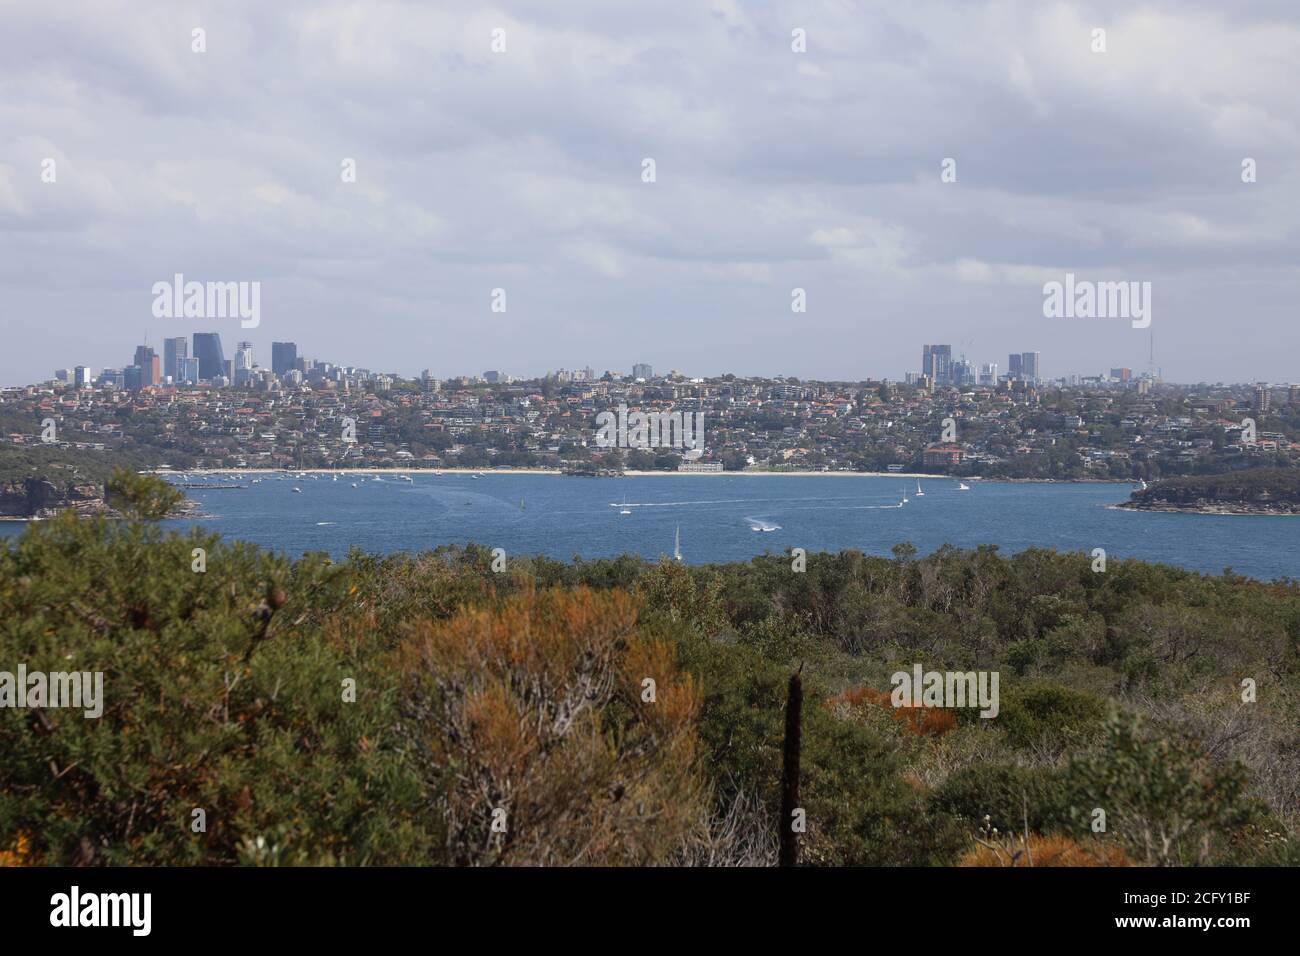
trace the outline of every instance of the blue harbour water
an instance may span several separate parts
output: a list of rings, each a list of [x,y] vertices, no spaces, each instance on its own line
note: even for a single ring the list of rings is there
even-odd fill
[[[198,523],[231,539],[241,539],[294,556],[313,550],[342,556],[353,546],[376,553],[430,549],[441,544],[475,542],[516,554],[543,554],[562,560],[636,554],[653,559],[672,552],[679,529],[683,560],[689,563],[745,561],[756,555],[800,546],[810,552],[849,549],[885,556],[896,543],[909,540],[925,555],[947,542],[964,549],[992,543],[1008,554],[1034,546],[1086,552],[1103,547],[1110,559],[1132,557],[1218,574],[1226,568],[1261,579],[1300,578],[1300,517],[1224,516],[1134,512],[1110,507],[1129,498],[1125,484],[971,482],[967,492],[951,479],[921,479],[924,496],[916,496],[917,480],[898,477],[759,475],[680,475],[585,478],[486,472],[482,475],[413,473],[409,482],[383,472],[379,479],[356,474],[297,477],[263,473],[261,483],[250,484],[254,475],[208,477],[210,484],[238,482],[243,489],[186,490],[209,515]],[[0,523],[0,536],[21,532],[22,523]]]

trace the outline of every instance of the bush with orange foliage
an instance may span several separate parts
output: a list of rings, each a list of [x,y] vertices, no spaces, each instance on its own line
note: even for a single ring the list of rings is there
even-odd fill
[[[831,710],[842,709],[859,714],[868,707],[880,707],[907,732],[919,735],[938,737],[954,729],[958,724],[952,709],[928,707],[894,706],[889,693],[866,687],[855,687],[847,689],[827,702]]]
[[[1092,867],[1127,866],[1132,864],[1116,844],[1098,842],[1085,848],[1066,836],[1030,833],[1027,843],[1023,837],[1015,836],[998,840],[977,840],[975,846],[960,859],[958,867],[997,867],[1020,866],[1049,867]]]
[[[16,867],[33,865],[34,860],[27,834],[19,830],[13,848],[6,850],[0,848],[0,867]]]
[[[446,848],[451,861],[464,865],[654,864],[668,862],[707,815],[707,787],[697,756],[698,692],[690,675],[678,669],[671,645],[648,638],[638,628],[638,601],[623,591],[529,590],[488,607],[464,610],[449,620],[414,624],[399,652],[411,721],[405,725],[426,753],[447,825]],[[493,831],[494,811],[504,811],[504,832]]]

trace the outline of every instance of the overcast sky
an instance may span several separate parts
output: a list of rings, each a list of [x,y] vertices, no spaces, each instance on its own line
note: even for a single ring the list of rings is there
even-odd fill
[[[1041,350],[1044,376],[1146,367],[1150,333],[1166,378],[1178,381],[1299,381],[1300,303],[1300,3],[1287,2],[741,2],[737,0],[538,0],[534,2],[0,2],[0,384],[40,382],[59,367],[128,365],[135,345],[195,331],[220,331],[228,356],[243,337],[268,366],[271,340],[294,340],[308,357],[399,372],[539,374],[558,367],[628,370],[635,361],[700,376],[726,372],[854,380],[919,370],[922,343],[939,342],[1005,371],[1008,351]],[[154,319],[151,286],[178,273],[197,281],[260,281],[260,327],[242,331],[237,320]],[[1120,319],[1044,318],[1043,284],[1070,271],[1083,280],[1152,282],[1151,329]],[[791,313],[793,288],[806,289],[807,313]],[[1242,159],[1255,159],[1258,182],[1242,183]],[[506,313],[491,312],[492,289],[506,289]],[[955,159],[957,182],[941,183],[941,162]],[[357,182],[342,182],[343,159],[356,159]],[[806,53],[791,51],[793,30],[806,31]],[[206,53],[193,52],[193,29],[206,30]],[[641,181],[644,158],[655,159],[655,183]],[[55,159],[56,182],[42,182],[44,159]],[[1105,53],[1092,52],[1096,28],[1105,29]],[[504,30],[505,53],[492,52],[495,29]]]

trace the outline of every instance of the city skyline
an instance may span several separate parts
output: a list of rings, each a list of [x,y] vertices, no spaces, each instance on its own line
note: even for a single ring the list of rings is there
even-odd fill
[[[878,381],[935,386],[990,387],[1009,379],[1034,383],[1083,382],[1109,379],[1126,382],[1149,378],[1170,384],[1247,385],[1293,386],[1291,380],[1181,381],[1159,375],[1160,369],[1111,365],[1097,371],[1044,374],[1039,350],[1009,353],[1005,368],[997,362],[973,361],[962,353],[953,361],[951,344],[925,344],[922,351],[921,370],[905,370],[899,375],[840,379],[734,372],[698,373],[688,368],[659,369],[659,378],[676,373],[688,378],[715,379],[730,373],[742,378],[770,379],[785,378],[812,381]],[[194,356],[188,356],[188,339],[183,336],[164,339],[162,356],[151,356],[159,374],[143,384],[161,384],[171,375],[176,383],[206,381],[238,368],[271,372],[277,377],[297,366],[299,359],[318,365],[361,370],[411,380],[427,377],[444,379],[477,378],[491,383],[500,380],[524,381],[545,379],[569,368],[565,364],[536,374],[495,369],[472,372],[463,368],[446,375],[434,375],[428,366],[417,373],[404,374],[396,370],[373,367],[365,363],[302,354],[296,342],[272,341],[267,349],[241,334],[232,359],[224,359],[225,348],[218,332],[195,332],[190,335],[202,337],[210,365],[202,369],[196,363],[195,374],[177,379],[169,369],[182,362],[199,363],[197,344]],[[76,363],[57,367],[52,376],[5,387],[20,387],[56,380],[64,373],[67,381],[80,381],[83,370],[91,380],[108,371],[123,372],[132,368],[131,364],[98,366]],[[593,380],[609,373],[630,379],[653,377],[653,364],[633,361],[595,374],[593,366],[573,363],[573,370],[584,372]],[[136,365],[144,352],[155,353],[152,348],[144,344],[135,346]],[[928,366],[932,350],[943,358]],[[963,364],[967,370],[965,379],[955,371]],[[269,355],[269,362],[260,362],[256,357]]]
[[[0,384],[16,384],[76,353],[107,357],[122,337],[160,343],[180,329],[151,310],[154,286],[180,274],[203,283],[260,283],[259,330],[279,341],[318,341],[320,354],[346,355],[394,371],[559,367],[577,356],[602,368],[622,366],[630,352],[660,368],[686,363],[699,376],[732,370],[820,379],[895,377],[914,367],[916,340],[943,341],[999,364],[1013,348],[1071,359],[1047,374],[1147,365],[1149,332],[1122,318],[1045,318],[1044,286],[1077,274],[1084,282],[1150,284],[1150,326],[1166,376],[1183,381],[1287,380],[1300,244],[1291,214],[1300,195],[1297,61],[1283,53],[1300,42],[1300,11],[1275,3],[1234,11],[1162,0],[1132,12],[1120,3],[969,3],[948,9],[855,10],[835,3],[666,3],[647,13],[578,0],[543,12],[517,2],[441,9],[380,5],[361,26],[341,2],[224,10],[29,7],[10,10],[0,46],[5,103],[0,146],[3,319]],[[212,323],[233,343],[249,326],[228,318]],[[207,44],[196,53],[190,35],[201,27]]]

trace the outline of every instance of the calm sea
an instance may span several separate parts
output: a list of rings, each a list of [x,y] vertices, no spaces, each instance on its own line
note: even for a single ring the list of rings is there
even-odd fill
[[[1133,557],[1219,574],[1225,567],[1258,578],[1300,577],[1300,518],[1211,516],[1131,512],[1108,507],[1128,498],[1128,485],[973,482],[966,492],[950,479],[922,480],[919,498],[916,479],[880,477],[743,475],[588,478],[486,473],[478,480],[467,474],[413,474],[410,483],[384,473],[379,481],[358,475],[305,477],[209,478],[210,483],[238,481],[244,489],[187,491],[212,516],[199,523],[229,538],[241,539],[296,556],[307,550],[343,555],[352,545],[371,552],[414,551],[472,541],[513,554],[543,554],[560,559],[638,554],[652,559],[673,552],[678,535],[683,559],[690,563],[737,561],[794,547],[827,552],[848,548],[885,556],[899,542],[910,541],[925,555],[945,543],[968,549],[991,542],[1007,553],[1035,546],[1086,552],[1103,547],[1110,558]],[[0,536],[20,533],[21,523],[0,522]]]

